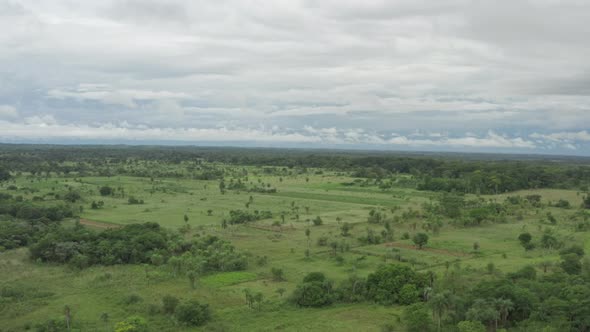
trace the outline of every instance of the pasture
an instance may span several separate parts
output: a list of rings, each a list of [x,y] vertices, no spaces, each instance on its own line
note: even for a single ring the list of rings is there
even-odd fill
[[[274,188],[276,192],[263,193],[245,189],[221,189],[219,180],[163,177],[58,175],[35,177],[23,172],[14,178],[11,190],[5,184],[0,190],[43,204],[59,201],[68,192],[78,192],[81,197],[73,205],[79,208],[79,217],[62,222],[72,226],[78,221],[99,232],[106,228],[145,222],[155,222],[171,230],[183,229],[185,239],[213,235],[229,241],[248,256],[249,265],[245,271],[211,273],[199,277],[193,290],[186,276],[174,274],[167,265],[129,265],[95,266],[80,270],[68,266],[31,261],[25,248],[0,252],[0,287],[23,290],[16,300],[0,302],[0,331],[22,331],[50,318],[62,319],[64,305],[71,307],[74,325],[81,331],[112,331],[115,323],[135,314],[145,317],[151,329],[162,331],[329,331],[382,331],[386,325],[397,331],[405,329],[400,319],[402,307],[367,303],[335,304],[326,308],[297,308],[286,300],[306,274],[319,271],[338,283],[353,275],[365,277],[381,264],[390,263],[409,265],[419,271],[432,271],[439,276],[458,270],[466,278],[491,279],[495,273],[509,273],[531,264],[542,274],[541,262],[559,260],[558,251],[548,249],[524,250],[517,238],[520,233],[529,232],[536,241],[547,231],[568,243],[580,243],[590,252],[590,237],[587,232],[576,232],[576,208],[564,209],[551,206],[550,202],[566,199],[575,207],[581,205],[583,197],[577,190],[544,189],[478,196],[470,194],[466,198],[502,202],[509,196],[541,195],[540,207],[513,207],[519,214],[508,213],[503,223],[485,223],[476,227],[457,227],[451,218],[443,217],[441,227],[429,232],[429,241],[422,250],[412,242],[412,235],[425,229],[425,206],[437,200],[440,194],[400,185],[385,189],[345,172],[311,169],[304,174],[277,172],[270,174],[260,167],[214,164],[237,178],[247,179],[247,185]],[[161,300],[166,294],[182,299],[195,298],[210,305],[214,316],[210,323],[198,328],[186,328],[160,311]],[[384,225],[367,222],[371,211],[378,211],[393,219],[392,240],[374,244],[357,240],[372,231],[379,235]],[[232,210],[271,211],[272,217],[246,223],[223,225]],[[244,289],[262,293],[264,299],[258,311],[248,308],[244,295]],[[271,272],[272,268],[283,269],[285,280],[275,281]],[[101,195],[100,190],[104,185],[113,188],[114,194]],[[411,176],[399,175],[391,181],[408,180]],[[343,235],[342,227],[346,222],[350,227],[349,234]],[[546,214],[550,213],[558,222],[546,222]],[[159,164],[183,171],[183,166]],[[130,205],[131,197],[144,202]],[[101,201],[100,208],[92,208],[92,203]],[[318,217],[323,221],[318,226],[312,221]],[[224,178],[226,187],[231,175]]]

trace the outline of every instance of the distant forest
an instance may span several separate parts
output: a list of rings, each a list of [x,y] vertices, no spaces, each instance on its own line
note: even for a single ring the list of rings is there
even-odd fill
[[[202,147],[132,146],[108,146],[16,145],[2,144],[0,148],[0,175],[5,177],[16,171],[38,174],[50,172],[103,175],[128,173],[134,176],[153,176],[148,173],[131,173],[120,167],[138,160],[149,161],[162,161],[179,164],[189,162],[197,165],[202,162],[260,166],[270,166],[292,168],[320,168],[351,173],[358,178],[384,179],[399,174],[411,175],[415,180],[416,189],[447,192],[486,194],[494,194],[524,189],[553,188],[566,188],[587,190],[590,183],[590,158],[520,155],[415,153],[371,152],[352,151]],[[208,175],[213,179],[222,177],[222,173],[217,170]],[[182,177],[181,173],[159,174],[159,176]]]

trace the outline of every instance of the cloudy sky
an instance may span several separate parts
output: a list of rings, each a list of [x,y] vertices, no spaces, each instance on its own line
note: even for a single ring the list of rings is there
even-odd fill
[[[0,142],[90,142],[325,147],[413,150],[505,152],[590,155],[590,3],[586,1],[461,1],[391,0],[253,1],[125,0],[113,1],[41,0],[0,1]]]

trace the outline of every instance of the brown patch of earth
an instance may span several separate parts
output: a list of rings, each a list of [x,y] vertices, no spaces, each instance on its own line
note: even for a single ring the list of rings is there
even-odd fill
[[[387,247],[391,247],[417,250],[430,252],[444,255],[458,257],[466,257],[470,256],[469,254],[461,252],[447,250],[445,249],[439,249],[424,247],[422,249],[418,249],[418,247],[410,244],[405,243],[401,243],[392,242],[383,244]]]
[[[119,225],[101,222],[80,218],[79,220],[80,224],[87,226],[104,229],[118,228],[122,227]]]

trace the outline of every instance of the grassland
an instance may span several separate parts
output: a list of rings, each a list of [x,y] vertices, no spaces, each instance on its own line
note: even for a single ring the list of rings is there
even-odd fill
[[[383,227],[367,223],[368,211],[375,209],[400,218],[407,211],[419,211],[437,194],[406,188],[380,189],[376,186],[346,186],[356,178],[326,171],[318,174],[278,176],[262,174],[258,168],[250,167],[249,182],[270,184],[278,192],[266,194],[231,190],[221,194],[218,181],[186,179],[115,176],[108,177],[62,176],[34,179],[24,174],[17,177],[14,184],[18,189],[11,192],[32,200],[34,196],[45,198],[41,204],[51,204],[53,197],[47,194],[74,190],[82,194],[80,218],[96,223],[88,226],[99,231],[105,227],[151,221],[172,229],[190,225],[186,238],[211,234],[228,240],[251,257],[248,271],[218,273],[200,277],[196,289],[191,289],[187,277],[173,275],[168,267],[118,265],[105,267],[97,266],[79,271],[65,266],[50,265],[29,261],[26,248],[0,253],[0,286],[15,285],[28,290],[22,298],[10,305],[0,303],[0,331],[19,331],[52,317],[60,318],[65,304],[72,308],[74,325],[85,331],[111,331],[115,323],[135,313],[144,316],[155,331],[333,331],[380,331],[384,324],[393,324],[397,330],[404,330],[400,320],[400,307],[371,304],[340,304],[320,309],[301,309],[284,301],[307,272],[320,271],[337,282],[353,274],[365,276],[383,262],[400,260],[420,270],[431,270],[442,275],[451,265],[470,275],[483,275],[490,263],[503,272],[514,271],[525,265],[535,265],[547,260],[557,261],[559,255],[553,250],[524,251],[516,239],[519,233],[528,230],[536,239],[549,228],[566,241],[584,244],[585,250],[590,251],[590,234],[576,231],[570,217],[576,211],[547,206],[549,202],[564,199],[579,207],[582,196],[574,190],[537,190],[482,197],[502,201],[509,195],[540,194],[544,207],[527,210],[521,220],[512,217],[505,223],[465,228],[452,226],[448,219],[437,234],[432,234],[426,249],[418,250],[409,239],[402,239],[402,233],[415,233],[421,222],[418,218],[405,219],[394,226],[394,242],[366,246],[355,240],[370,228],[379,231]],[[184,299],[195,298],[212,306],[215,318],[204,327],[189,329],[180,326],[157,309],[163,296],[168,294]],[[274,218],[221,228],[221,222],[234,209],[271,211]],[[342,260],[336,260],[329,247],[316,245],[321,236],[346,241],[351,249],[340,254]],[[242,292],[246,288],[263,293],[265,300],[260,311],[248,309]],[[123,189],[125,195],[102,197],[98,189],[105,185]],[[270,271],[272,267],[284,269],[286,281],[273,281]],[[340,235],[340,225],[345,222],[353,224],[351,235],[345,238]],[[547,212],[551,212],[559,222],[554,225],[542,222]],[[292,211],[292,206],[298,206],[299,218],[289,212],[283,224],[279,216],[286,211]],[[89,208],[92,201],[104,201],[104,207],[96,209]],[[130,195],[143,200],[145,204],[128,204]],[[314,227],[311,220],[317,216],[322,217],[323,225]],[[142,299],[129,305],[125,303],[131,294]],[[307,228],[311,230],[309,239],[304,235]],[[476,241],[480,247],[475,253],[473,246]],[[284,296],[277,293],[279,288],[285,289]],[[310,256],[304,254],[309,248]]]

